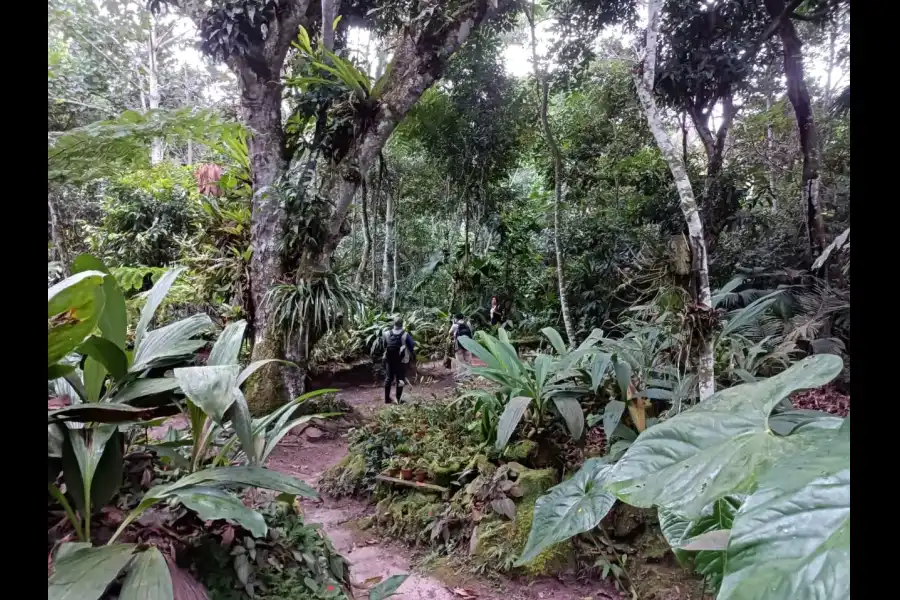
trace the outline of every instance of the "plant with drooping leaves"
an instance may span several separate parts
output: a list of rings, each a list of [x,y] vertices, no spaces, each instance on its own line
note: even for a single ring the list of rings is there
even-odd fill
[[[576,349],[570,352],[557,331],[549,327],[541,330],[557,352],[558,357],[540,353],[531,364],[520,359],[505,330],[500,327],[497,338],[479,330],[477,335],[479,342],[465,336],[458,338],[461,345],[485,363],[485,367],[471,367],[470,372],[500,385],[502,393],[508,398],[496,426],[496,448],[501,451],[506,445],[527,411],[531,410],[534,420],[539,424],[547,418],[551,408],[562,418],[573,438],[579,439],[584,431],[584,417],[578,397],[591,393],[589,389],[580,384],[575,366],[594,351],[594,346],[603,334],[597,329]]]
[[[135,330],[134,351],[125,350],[127,322],[124,299],[116,281],[100,261],[85,255],[74,262],[75,275],[48,289],[48,381],[69,394],[72,405],[48,413],[48,490],[64,509],[80,541],[61,545],[55,556],[54,572],[48,580],[48,598],[99,598],[119,573],[126,572],[121,597],[152,588],[154,598],[172,598],[172,584],[165,558],[155,547],[115,543],[126,528],[157,502],[176,500],[205,520],[226,519],[248,529],[254,536],[264,536],[268,528],[260,513],[246,507],[238,497],[225,490],[236,486],[262,487],[294,495],[316,497],[310,486],[293,478],[256,466],[292,422],[285,417],[289,412],[278,413],[275,428],[267,427],[272,422],[252,423],[238,385],[261,365],[255,364],[242,371],[236,361],[245,329],[242,322],[226,329],[213,347],[209,366],[175,368],[175,377],[151,377],[153,370],[178,364],[208,343],[197,336],[213,327],[207,315],[198,315],[155,330],[148,329],[155,312],[180,270],[171,270],[151,289]],[[113,497],[121,484],[125,441],[121,428],[178,412],[172,396],[178,390],[188,397],[185,403],[195,436],[192,466],[197,469],[213,428],[229,421],[250,465],[200,469],[174,482],[150,489],[103,547],[91,547],[91,515]],[[55,483],[61,470],[66,487],[65,494]],[[129,404],[140,399],[140,406]]]
[[[614,466],[599,458],[587,462],[580,472],[538,500],[532,529],[519,563],[526,563],[549,546],[598,526],[617,499],[641,508],[658,507],[662,531],[682,559],[695,552],[693,562],[701,572],[721,581],[718,600],[761,598],[784,599],[849,598],[849,520],[850,516],[849,421],[814,411],[774,410],[794,391],[824,386],[841,372],[842,361],[834,355],[819,355],[803,360],[775,377],[722,390],[702,403],[643,432]]]

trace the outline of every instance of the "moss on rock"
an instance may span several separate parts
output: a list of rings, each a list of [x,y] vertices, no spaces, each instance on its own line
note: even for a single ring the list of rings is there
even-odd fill
[[[515,461],[523,461],[537,452],[538,444],[531,440],[521,440],[507,446],[503,453],[504,458]]]
[[[522,502],[533,497],[534,501],[540,495],[558,482],[557,476],[554,469],[550,468],[546,469],[525,469],[519,472],[516,484],[523,498]]]

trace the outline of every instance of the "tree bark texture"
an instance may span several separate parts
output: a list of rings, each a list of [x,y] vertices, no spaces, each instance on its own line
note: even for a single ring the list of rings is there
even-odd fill
[[[782,43],[784,72],[787,83],[787,94],[794,110],[799,132],[800,144],[803,160],[803,167],[801,201],[806,218],[805,227],[809,240],[808,255],[812,260],[823,252],[825,238],[824,223],[820,208],[819,188],[820,148],[817,129],[812,109],[809,92],[805,80],[802,51],[802,43],[791,18],[781,18],[778,27],[778,34]],[[765,0],[766,9],[772,18],[779,18],[785,11],[785,0]]]
[[[640,77],[636,71],[634,78],[640,103],[654,138],[671,171],[679,196],[681,209],[686,221],[692,258],[692,270],[695,283],[697,305],[710,311],[712,306],[704,228],[690,182],[682,158],[672,142],[662,123],[653,93],[655,74],[658,31],[662,0],[648,0],[648,21],[643,61],[638,67],[644,69]],[[699,396],[702,401],[715,393],[713,341],[710,334],[701,343],[698,364]]]
[[[160,100],[159,82],[158,55],[159,43],[157,33],[157,27],[156,18],[151,15],[150,22],[150,33],[148,43],[148,106],[151,111],[159,108]],[[151,142],[151,165],[156,165],[163,161],[164,154],[164,140],[160,138],[153,138]]]
[[[48,191],[48,210],[50,218],[51,232],[51,239],[53,246],[53,259],[61,264],[64,274],[68,275],[70,265],[70,261],[64,234],[61,214],[55,197],[52,191]]]
[[[382,279],[381,300],[383,305],[387,307],[392,287],[392,273],[391,268],[394,243],[394,194],[389,191],[386,195],[385,210],[384,233],[384,242],[382,266]]]
[[[573,347],[576,343],[576,336],[567,299],[563,257],[559,238],[560,224],[560,210],[563,199],[562,187],[563,183],[563,161],[561,152],[550,125],[548,115],[549,85],[545,74],[539,65],[536,44],[536,28],[534,10],[534,2],[532,2],[529,17],[529,23],[531,31],[531,43],[533,67],[539,90],[540,98],[540,121],[545,140],[551,152],[554,171],[553,237],[560,307],[569,347]]]
[[[363,246],[358,267],[357,272],[354,278],[354,284],[357,288],[362,285],[362,279],[366,268],[370,245],[372,244],[369,221],[368,210],[368,202],[367,198],[368,192],[368,188],[364,180],[361,186],[361,215],[363,231]]]

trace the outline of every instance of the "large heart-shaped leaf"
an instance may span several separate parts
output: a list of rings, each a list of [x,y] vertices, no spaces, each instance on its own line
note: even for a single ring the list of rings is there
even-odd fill
[[[239,353],[242,345],[247,324],[246,320],[241,320],[227,325],[214,344],[206,363],[207,366],[227,365],[238,364]]]
[[[48,579],[48,600],[97,600],[103,595],[107,588],[131,560],[135,544],[120,544],[108,545],[95,548],[87,548],[82,545],[71,551],[63,550],[71,544],[63,544],[57,554],[53,573]]]
[[[846,431],[840,430],[815,447],[787,458],[761,477],[758,490],[750,496],[735,517],[727,551],[727,567],[719,596],[720,600],[758,600],[767,599],[816,600],[822,598],[850,598],[850,441]]]
[[[237,381],[240,370],[240,365],[229,365],[179,368],[174,370],[174,376],[182,391],[190,400],[218,423],[222,423],[226,412],[235,400],[234,391],[237,387]]]
[[[518,396],[510,399],[503,411],[498,422],[496,446],[497,450],[501,450],[505,447],[524,414],[531,402],[530,398],[522,396]]]
[[[535,505],[532,526],[524,551],[516,564],[520,566],[529,563],[545,549],[557,543],[564,541],[577,534],[591,530],[599,524],[615,503],[615,496],[604,489],[605,478],[611,467],[602,457],[587,460],[580,470],[570,479],[550,489],[547,494],[539,498]]]
[[[263,538],[267,533],[267,525],[262,515],[244,505],[240,499],[220,489],[200,486],[196,486],[183,490],[177,491],[173,494],[186,506],[197,513],[203,521],[223,519],[239,525],[252,533],[254,537]]]
[[[794,391],[818,387],[825,384],[838,375],[842,367],[841,358],[829,355],[818,355],[803,360],[777,376],[756,383],[740,385],[720,391],[702,403],[643,432],[610,472],[608,488],[622,500],[638,507],[664,506],[690,519],[699,517],[703,509],[717,499],[729,494],[750,492],[760,474],[786,453],[800,450],[814,443],[830,431],[816,428],[785,437],[775,435],[767,425],[770,412],[775,405]]]
[[[212,329],[213,324],[209,316],[201,313],[161,328],[152,331],[146,334],[142,342],[136,349],[130,372],[137,373],[153,367],[168,365],[175,359],[189,355],[206,345],[207,341],[194,339],[198,335]]]
[[[74,275],[60,282],[48,289],[48,367],[57,363],[84,341],[96,328],[104,307],[105,297],[103,291],[104,273],[97,271],[86,271]]]
[[[155,547],[150,547],[140,552],[136,553],[129,568],[119,596],[119,600],[173,600],[174,596],[172,579],[164,555]]]

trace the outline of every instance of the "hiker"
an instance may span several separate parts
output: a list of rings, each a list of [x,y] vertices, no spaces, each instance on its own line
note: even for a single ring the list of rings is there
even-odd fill
[[[414,342],[411,335],[403,329],[403,318],[397,318],[392,329],[386,329],[383,334],[385,349],[384,363],[385,369],[385,391],[384,396],[386,405],[391,403],[390,390],[392,383],[396,380],[396,402],[400,403],[404,386],[406,385],[406,371],[414,350]]]
[[[496,296],[492,296],[491,300],[490,315],[490,322],[491,326],[496,326],[502,322],[503,313]]]
[[[471,326],[466,318],[461,313],[457,313],[454,318],[454,322],[451,327],[449,333],[453,342],[458,368],[462,369],[462,364],[471,365],[471,353],[462,346],[459,342],[459,338],[462,336],[473,338],[473,332]]]

